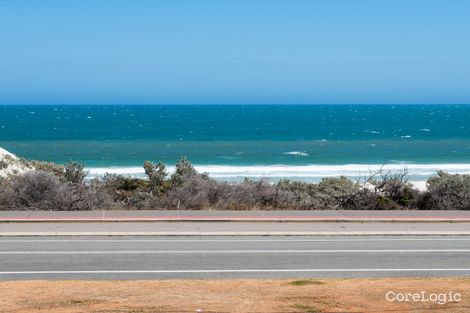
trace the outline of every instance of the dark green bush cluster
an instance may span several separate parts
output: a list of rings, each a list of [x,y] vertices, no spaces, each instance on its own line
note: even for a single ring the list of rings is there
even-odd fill
[[[204,173],[198,173],[189,161],[183,157],[176,165],[175,173],[169,175],[163,163],[144,162],[146,179],[136,178],[121,175],[107,174],[100,178],[87,180],[83,165],[75,162],[64,165],[34,161],[29,162],[36,170],[20,175],[13,175],[7,178],[0,178],[0,210],[80,210],[105,209],[210,209],[233,210],[267,210],[271,209],[288,210],[337,209],[368,209],[379,210],[402,209],[454,209],[465,210],[470,209],[470,175],[455,175],[439,172],[428,180],[428,191],[418,191],[407,181],[407,172],[395,173],[380,171],[360,180],[353,181],[345,177],[333,178],[325,178],[318,183],[309,183],[285,180],[272,184],[265,180],[245,180],[239,183],[231,183],[216,181]]]

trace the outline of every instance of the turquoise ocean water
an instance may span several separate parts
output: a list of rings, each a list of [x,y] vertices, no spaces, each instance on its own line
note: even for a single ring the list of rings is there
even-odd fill
[[[161,161],[172,164],[182,156],[187,156],[200,170],[209,172],[213,177],[229,180],[237,180],[245,177],[291,178],[314,181],[321,177],[338,175],[357,176],[382,166],[393,169],[408,168],[413,181],[422,182],[438,169],[462,173],[470,172],[470,106],[462,105],[99,105],[63,106],[54,105],[24,106],[0,106],[0,146],[22,157],[58,162],[73,160],[84,162],[89,169],[91,176],[111,172],[142,175],[141,166],[144,160]]]

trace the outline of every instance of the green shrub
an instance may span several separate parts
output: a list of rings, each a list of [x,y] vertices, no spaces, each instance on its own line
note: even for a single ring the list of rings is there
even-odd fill
[[[64,170],[64,166],[62,165],[51,162],[48,162],[33,160],[30,161],[22,160],[24,163],[29,165],[33,167],[34,169],[51,173],[56,176],[61,177],[63,176]]]
[[[150,183],[151,191],[154,195],[158,196],[162,196],[166,191],[166,190],[170,188],[171,184],[167,179],[168,172],[167,174],[166,168],[164,164],[160,162],[156,164],[149,161],[145,161],[143,166]]]
[[[87,174],[87,173],[84,169],[84,165],[76,162],[71,161],[65,165],[64,168],[63,179],[68,182],[75,184],[82,184]]]
[[[197,171],[196,170],[193,166],[187,159],[188,158],[184,157],[177,162],[175,167],[175,171],[172,175],[171,178],[171,182],[172,186],[177,186],[181,185],[184,181],[185,179],[198,175]]]
[[[438,171],[436,176],[429,178],[427,182],[428,190],[425,196],[424,208],[429,209],[441,209],[470,210],[470,175],[449,174],[442,171]]]

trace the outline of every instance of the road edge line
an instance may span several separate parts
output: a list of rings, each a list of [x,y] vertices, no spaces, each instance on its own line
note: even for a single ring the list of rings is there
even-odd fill
[[[61,231],[46,231],[42,232],[0,232],[0,237],[47,237],[70,236],[190,236],[194,237],[201,236],[470,236],[470,231],[349,231],[331,232],[327,231],[305,232],[273,231],[252,231],[244,232],[230,231],[196,232],[192,231],[184,232],[157,232],[115,231],[107,231],[101,232],[97,231],[85,232]]]

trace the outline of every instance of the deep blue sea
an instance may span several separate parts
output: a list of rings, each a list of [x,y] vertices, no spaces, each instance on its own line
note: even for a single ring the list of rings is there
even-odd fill
[[[382,166],[395,169],[407,167],[414,181],[423,181],[437,169],[444,169],[451,172],[470,173],[470,105],[247,105],[32,105],[0,106],[0,146],[22,157],[57,162],[77,161],[84,162],[92,175],[113,172],[141,175],[143,160],[162,161],[172,165],[182,156],[186,156],[203,171],[207,171],[216,178],[234,180],[244,177],[267,177],[274,180],[285,177],[306,180],[317,180],[321,177],[342,175],[355,176]]]

